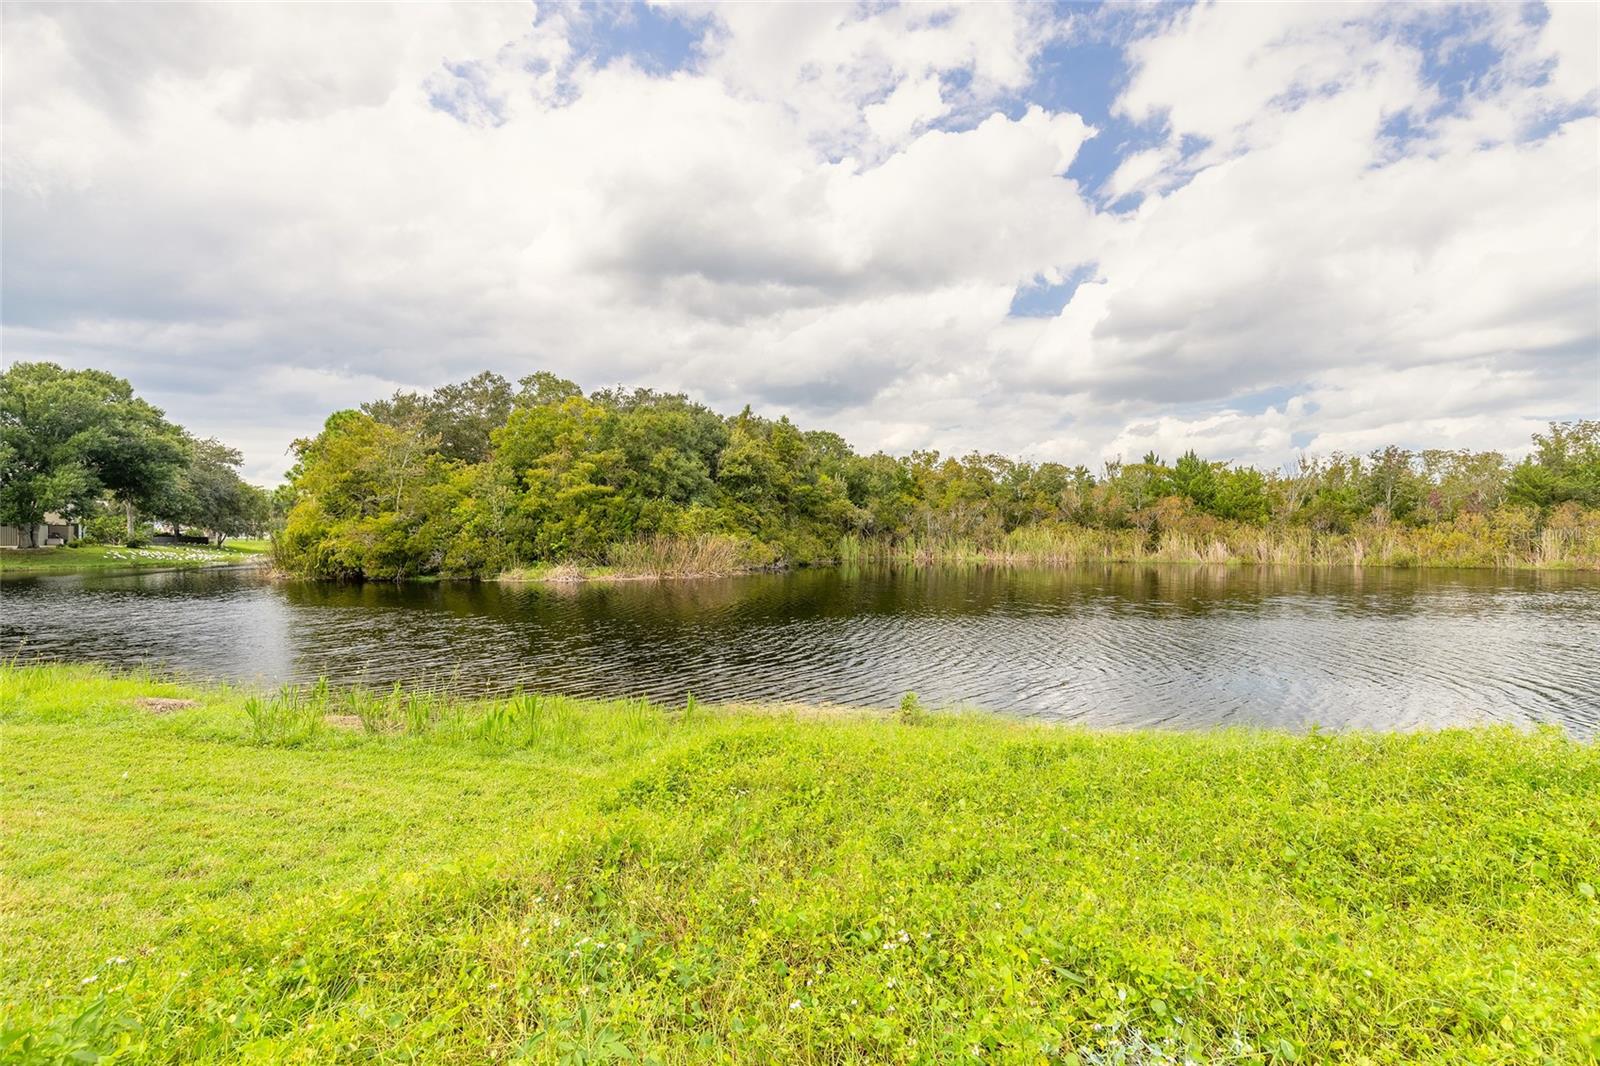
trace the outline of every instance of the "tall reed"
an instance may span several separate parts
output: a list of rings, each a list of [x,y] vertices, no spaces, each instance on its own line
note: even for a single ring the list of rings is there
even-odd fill
[[[751,544],[739,538],[717,534],[702,534],[694,536],[657,536],[613,545],[607,552],[608,563],[619,572],[639,576],[694,576],[724,574],[772,562],[771,557],[755,552]]]
[[[1347,531],[1319,531],[1301,526],[1263,526],[1223,521],[1203,515],[1187,515],[1158,528],[1103,529],[1063,523],[1038,523],[1013,530],[968,536],[884,538],[845,537],[838,544],[838,556],[843,561],[915,564],[1022,565],[1067,565],[1086,562],[1162,562],[1285,565],[1505,568],[1600,568],[1600,515],[1573,507],[1554,511],[1540,527],[1530,517],[1514,514],[1466,515],[1453,522],[1416,527],[1393,523],[1365,522]]]

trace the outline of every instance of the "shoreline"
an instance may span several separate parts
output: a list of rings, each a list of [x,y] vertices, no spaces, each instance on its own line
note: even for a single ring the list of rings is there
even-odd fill
[[[160,698],[177,691],[197,705],[222,701],[236,704],[255,699],[303,708],[313,703],[324,706],[327,728],[336,729],[366,722],[365,732],[389,737],[430,732],[436,721],[419,730],[403,720],[400,706],[420,701],[442,715],[447,711],[456,730],[493,717],[501,708],[525,698],[552,700],[595,709],[648,707],[670,716],[708,714],[716,717],[896,724],[959,724],[1101,737],[1255,735],[1295,740],[1322,737],[1401,738],[1455,733],[1508,732],[1524,736],[1547,734],[1600,751],[1600,734],[1573,733],[1563,722],[1530,720],[1517,722],[1478,717],[1461,721],[1405,727],[1344,726],[1316,721],[1297,726],[1240,722],[1197,724],[1132,724],[1039,715],[1027,710],[1003,710],[976,703],[927,704],[913,691],[903,693],[900,701],[878,704],[788,699],[700,698],[688,691],[683,705],[644,695],[570,695],[558,689],[523,689],[520,684],[467,689],[425,682],[320,676],[314,679],[270,681],[259,673],[250,678],[197,674],[179,666],[118,663],[46,655],[0,659],[0,680],[10,671],[55,670],[96,679],[121,687],[132,686]],[[323,732],[322,724],[311,723],[313,733]]]
[[[392,578],[362,577],[316,577],[285,571],[272,560],[270,550],[245,552],[240,559],[168,560],[109,564],[100,560],[54,564],[7,565],[4,551],[0,553],[0,578],[89,574],[112,576],[205,570],[254,570],[272,582],[304,582],[316,584],[407,584],[470,583],[565,586],[626,583],[710,581],[809,570],[841,570],[863,567],[896,569],[1059,570],[1103,566],[1160,567],[1241,571],[1410,572],[1468,571],[1477,573],[1534,574],[1600,574],[1600,567],[1564,561],[1551,563],[1477,564],[1455,561],[1426,562],[1270,561],[1238,558],[1218,559],[1174,558],[1153,555],[1091,558],[1036,558],[1008,555],[951,556],[924,558],[882,556],[746,566],[720,570],[696,571],[631,570],[608,566],[553,564],[514,569],[488,577],[457,574],[429,574]]]
[[[503,584],[561,584],[709,580],[809,570],[838,570],[856,567],[1062,570],[1090,566],[1167,566],[1251,570],[1384,571],[1438,571],[1457,570],[1479,572],[1600,574],[1600,567],[1565,562],[1474,565],[1456,562],[1400,563],[1368,562],[1267,561],[1234,558],[1225,560],[1166,558],[1152,556],[1062,559],[1043,559],[1012,556],[984,556],[920,559],[883,557],[786,563],[709,571],[626,571],[609,567],[560,564],[507,571],[488,578],[442,575],[402,579],[406,581],[478,581]]]

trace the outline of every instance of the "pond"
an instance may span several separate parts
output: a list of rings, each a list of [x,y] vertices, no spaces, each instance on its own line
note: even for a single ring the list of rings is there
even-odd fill
[[[663,701],[788,701],[891,707],[909,689],[934,707],[965,707],[1096,726],[1339,728],[1409,729],[1485,723],[1554,723],[1583,738],[1600,733],[1600,574],[1120,565],[1041,570],[968,568],[816,569],[719,579],[550,585],[273,583],[250,569],[7,578],[0,590],[0,653],[9,658],[46,657],[151,666],[195,676],[270,684],[327,676],[336,683],[448,685],[466,691],[542,690],[592,696],[645,695]]]

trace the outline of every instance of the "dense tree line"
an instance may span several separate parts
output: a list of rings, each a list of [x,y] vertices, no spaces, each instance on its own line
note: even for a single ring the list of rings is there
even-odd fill
[[[52,512],[83,521],[91,539],[139,542],[146,522],[156,522],[174,531],[201,529],[220,544],[226,537],[265,530],[270,520],[269,495],[239,478],[240,453],[215,439],[198,439],[165,418],[162,411],[136,396],[127,381],[99,370],[68,370],[49,362],[16,363],[0,375],[0,523],[31,527]]]
[[[1475,543],[1535,553],[1546,530],[1561,532],[1560,544],[1600,552],[1600,421],[1554,424],[1517,464],[1494,452],[1384,448],[1363,456],[1336,455],[1278,473],[1203,459],[1190,451],[1170,463],[1151,453],[1137,462],[1109,462],[1100,470],[986,454],[949,457],[933,452],[859,455],[839,436],[744,412],[725,417],[679,394],[616,388],[584,395],[576,384],[542,372],[514,382],[486,373],[428,394],[403,393],[332,415],[316,438],[299,441],[286,493],[287,521],[276,543],[279,563],[296,572],[323,577],[396,577],[440,573],[484,576],[548,562],[629,563],[643,544],[716,542],[739,565],[822,561],[865,550],[894,553],[915,545],[922,555],[1005,546],[1025,531],[1103,531],[1116,552],[1151,550],[1179,535],[1233,548],[1242,530],[1334,539],[1378,531],[1428,531],[1458,557]]]
[[[292,571],[321,577],[398,577],[440,573],[483,576],[557,561],[662,568],[697,566],[681,546],[711,551],[697,564],[713,568],[822,561],[866,553],[924,558],[979,554],[1060,556],[1063,543],[1110,558],[1150,555],[1300,561],[1361,557],[1371,543],[1389,554],[1486,564],[1513,558],[1588,563],[1600,556],[1600,420],[1551,425],[1519,463],[1488,451],[1379,449],[1363,456],[1334,455],[1284,471],[1263,471],[1186,455],[1104,463],[1099,470],[985,454],[858,455],[840,436],[742,412],[725,417],[678,394],[612,388],[585,395],[576,384],[543,371],[513,383],[491,372],[424,394],[406,392],[332,415],[316,438],[299,441],[288,483],[271,496],[239,478],[240,453],[217,441],[193,438],[112,374],[21,362],[0,375],[0,522],[30,526],[51,511],[82,519],[99,540],[139,538],[147,522],[224,538],[281,524],[276,557]],[[1343,555],[1320,552],[1318,546],[1344,545]]]

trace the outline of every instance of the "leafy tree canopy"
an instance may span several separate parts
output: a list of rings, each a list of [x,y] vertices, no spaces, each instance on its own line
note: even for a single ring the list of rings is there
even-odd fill
[[[539,561],[607,562],[658,538],[724,537],[744,546],[748,558],[832,559],[844,537],[869,538],[891,544],[991,545],[1029,526],[1060,524],[1137,532],[1155,542],[1172,529],[1205,538],[1233,525],[1297,527],[1336,537],[1358,525],[1449,523],[1522,507],[1495,527],[1531,537],[1542,514],[1566,501],[1600,500],[1595,422],[1553,426],[1529,459],[1514,468],[1498,453],[1379,449],[1365,456],[1336,455],[1277,473],[1205,459],[1191,449],[1170,464],[1152,451],[1136,462],[1110,461],[1101,472],[992,454],[857,455],[842,437],[750,411],[724,417],[682,395],[616,386],[584,396],[574,383],[542,371],[516,384],[489,373],[424,394],[406,393],[331,417],[320,436],[302,445],[284,497],[288,526],[280,562],[312,574],[386,576],[438,572],[486,574]]]
[[[27,525],[40,522],[47,511],[79,516],[89,510],[102,493],[108,492],[132,506],[147,506],[168,490],[185,462],[187,451],[182,431],[165,419],[162,412],[134,394],[129,382],[99,370],[69,370],[48,362],[17,363],[0,375],[0,523]]]

